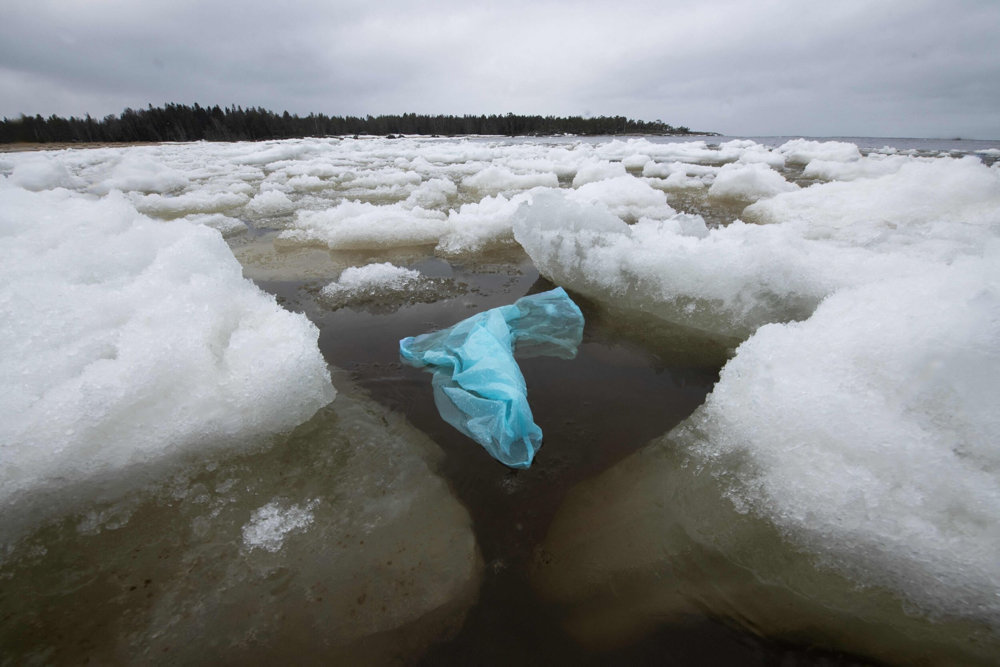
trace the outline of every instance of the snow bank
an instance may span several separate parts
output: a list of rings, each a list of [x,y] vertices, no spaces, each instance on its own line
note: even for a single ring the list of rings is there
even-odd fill
[[[4,464],[0,470],[0,506],[6,507],[38,490],[101,477],[125,468],[289,429],[308,417],[334,397],[327,366],[317,350],[318,330],[302,316],[287,312],[242,277],[241,268],[217,231],[180,221],[155,221],[138,214],[124,197],[115,193],[96,201],[61,191],[34,194],[0,183],[0,244],[5,261],[0,266],[0,345],[4,350],[0,380],[0,433]]]

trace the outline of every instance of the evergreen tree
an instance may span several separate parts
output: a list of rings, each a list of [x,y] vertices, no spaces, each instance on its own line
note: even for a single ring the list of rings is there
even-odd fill
[[[622,116],[589,118],[507,114],[503,116],[493,115],[465,116],[404,114],[357,117],[333,117],[311,113],[303,119],[286,111],[279,115],[260,107],[244,109],[240,106],[205,108],[196,103],[192,106],[169,103],[160,108],[149,105],[143,110],[126,109],[118,116],[110,115],[98,121],[91,117],[66,119],[53,115],[48,118],[24,116],[0,121],[0,142],[110,142],[217,141],[253,140],[366,134],[384,136],[401,134],[418,135],[504,135],[508,136],[568,134],[589,135],[646,134],[655,135],[692,134],[686,126],[674,127],[659,120],[651,122],[629,119]]]

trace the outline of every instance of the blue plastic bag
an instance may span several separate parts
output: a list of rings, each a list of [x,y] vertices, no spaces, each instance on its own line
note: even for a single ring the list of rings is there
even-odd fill
[[[582,339],[584,320],[581,311],[561,287],[547,292],[523,297],[513,304],[483,312],[466,319],[447,329],[400,340],[401,359],[412,366],[427,367],[433,372],[432,383],[436,405],[443,419],[484,447],[494,458],[512,468],[528,468],[542,442],[542,431],[534,422],[528,402],[525,380],[514,358],[515,352],[521,356],[552,356],[572,360]]]

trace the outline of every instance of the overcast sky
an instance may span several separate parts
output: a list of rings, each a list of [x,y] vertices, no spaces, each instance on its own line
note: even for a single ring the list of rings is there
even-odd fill
[[[302,114],[360,115],[403,112],[461,114],[621,115],[737,135],[886,136],[1000,138],[1000,0],[840,0],[818,3],[795,0],[652,0],[455,2],[306,0],[6,0],[0,23],[0,115],[104,115],[166,102],[253,106]]]

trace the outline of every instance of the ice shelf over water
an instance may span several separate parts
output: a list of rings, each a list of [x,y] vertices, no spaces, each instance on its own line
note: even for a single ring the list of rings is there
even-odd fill
[[[630,511],[663,518],[652,496],[668,476],[707,491],[699,497],[721,516],[745,519],[751,536],[774,531],[773,553],[800,553],[809,564],[776,575],[754,541],[735,543],[724,527],[703,542],[749,571],[825,608],[838,605],[837,586],[813,586],[810,578],[843,577],[864,597],[891,596],[866,618],[892,618],[903,607],[915,617],[982,624],[988,646],[1000,635],[1000,468],[997,379],[1000,375],[1000,169],[995,148],[979,148],[974,155],[891,147],[865,151],[847,141],[680,141],[657,138],[528,140],[331,138],[260,143],[190,144],[4,154],[0,162],[0,213],[3,223],[3,356],[4,503],[50,482],[118,470],[214,439],[240,438],[295,426],[331,397],[311,326],[302,318],[283,311],[243,281],[219,231],[238,254],[262,242],[274,253],[321,252],[363,258],[341,265],[390,279],[379,266],[392,259],[394,275],[413,269],[391,255],[418,246],[453,259],[520,245],[545,277],[595,305],[634,318],[649,330],[677,326],[731,346],[733,354],[707,404],[649,452],[670,450],[677,461],[657,467],[629,464],[601,479],[608,496],[608,521],[623,526]],[[312,497],[292,499],[256,498],[261,521],[241,520],[251,531],[271,516],[294,541],[304,523]],[[625,571],[657,562],[663,543],[607,541]],[[588,576],[584,551],[565,548],[559,588],[564,595]],[[600,513],[583,502],[565,512],[589,527]],[[347,271],[322,276],[322,285],[353,280]]]
[[[121,472],[214,447],[228,446],[292,428],[335,397],[329,373],[317,347],[318,330],[304,317],[287,311],[241,276],[241,268],[217,231],[190,222],[153,220],[141,214],[117,191],[98,200],[65,190],[30,192],[0,180],[0,345],[3,349],[0,376],[0,441],[2,448],[0,503],[11,522],[10,506],[23,501],[30,505],[38,491],[58,495],[58,488],[98,479],[109,488],[121,483]]]

